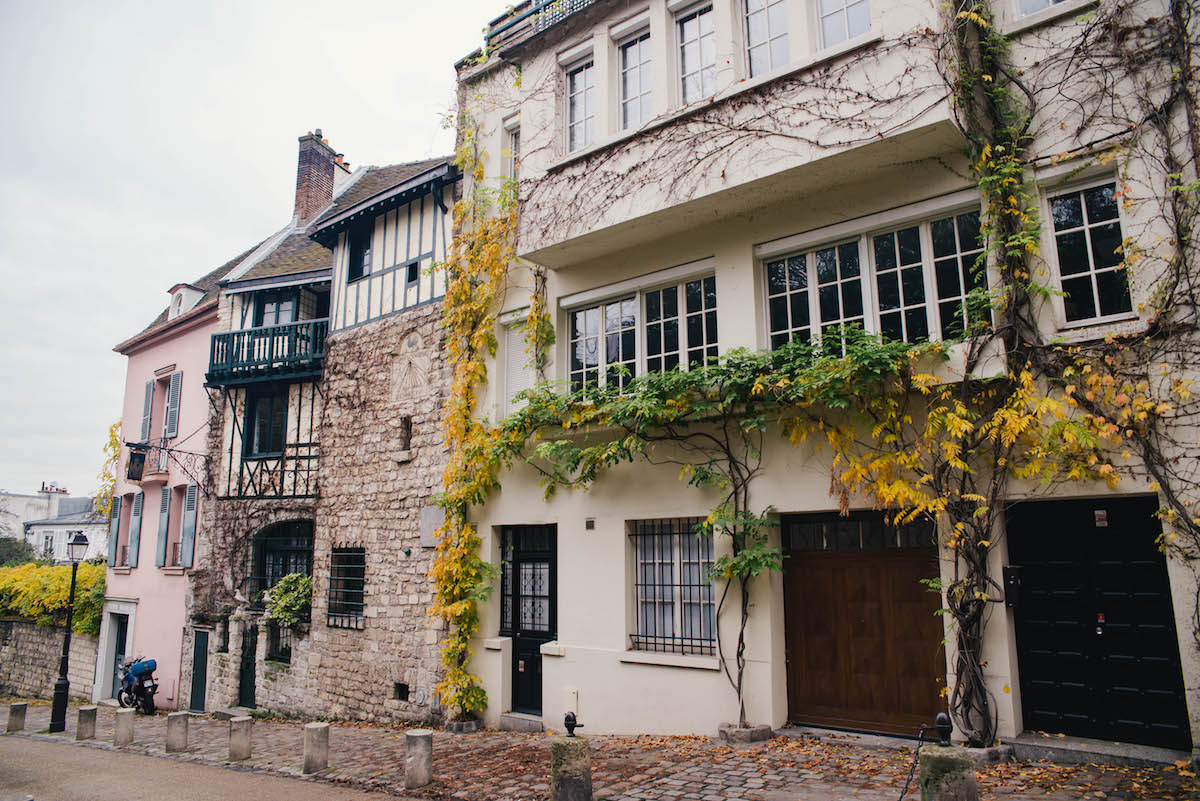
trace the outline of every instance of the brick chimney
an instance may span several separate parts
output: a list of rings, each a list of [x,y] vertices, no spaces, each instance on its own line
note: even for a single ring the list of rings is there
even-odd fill
[[[319,128],[299,138],[299,150],[294,213],[302,226],[307,223],[331,202],[335,183],[335,161],[338,154],[322,136],[322,132]]]

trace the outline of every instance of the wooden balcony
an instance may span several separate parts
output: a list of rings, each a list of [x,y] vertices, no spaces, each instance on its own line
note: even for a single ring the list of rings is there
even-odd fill
[[[208,386],[226,386],[281,379],[297,379],[317,377],[321,374],[325,353],[325,341],[328,330],[328,318],[214,334],[211,339],[209,369],[205,379]]]

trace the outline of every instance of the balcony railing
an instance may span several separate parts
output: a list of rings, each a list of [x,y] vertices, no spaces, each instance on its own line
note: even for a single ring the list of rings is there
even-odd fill
[[[312,377],[321,374],[325,352],[325,341],[328,330],[328,318],[270,326],[214,334],[211,339],[209,369],[206,377],[208,384],[220,386],[249,383],[267,379]]]

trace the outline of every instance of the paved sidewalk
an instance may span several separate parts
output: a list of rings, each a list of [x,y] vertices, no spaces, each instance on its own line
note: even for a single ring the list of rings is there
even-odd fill
[[[847,736],[819,741],[785,738],[735,749],[702,737],[636,737],[598,736],[591,738],[596,798],[611,801],[732,801],[824,801],[828,799],[861,799],[865,801],[897,801],[913,758],[912,747],[866,748]],[[549,797],[549,736],[490,731],[469,735],[435,734],[435,784],[417,791],[403,790],[404,728],[377,724],[333,723],[330,735],[330,769],[318,778],[364,789],[379,789],[423,801],[543,800]],[[981,800],[1060,801],[1083,798],[1200,800],[1200,783],[1175,767],[1121,768],[1034,763],[997,766],[980,773]],[[295,722],[255,721],[252,758],[245,763],[227,763],[228,724],[202,715],[190,719],[189,751],[168,758],[299,777],[303,747],[302,725]],[[136,717],[134,744],[119,750],[164,757],[166,716]],[[66,734],[48,735],[49,702],[31,700],[24,735],[35,740],[73,741],[77,706],[71,705]],[[111,748],[115,709],[101,706],[93,748]],[[919,794],[913,786],[906,799],[917,801]]]

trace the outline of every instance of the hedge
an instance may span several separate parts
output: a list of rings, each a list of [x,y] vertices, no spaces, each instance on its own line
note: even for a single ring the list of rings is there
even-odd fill
[[[38,565],[31,563],[0,569],[0,615],[20,617],[34,621],[40,626],[64,625],[71,580],[71,567]],[[83,634],[95,634],[99,632],[105,595],[105,565],[79,564],[76,591],[73,631]]]

